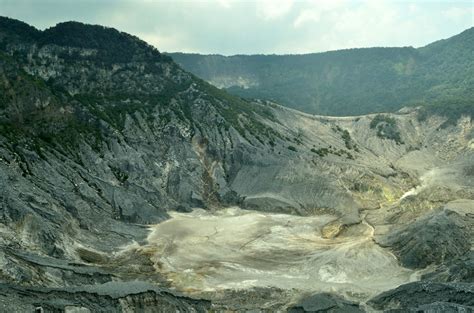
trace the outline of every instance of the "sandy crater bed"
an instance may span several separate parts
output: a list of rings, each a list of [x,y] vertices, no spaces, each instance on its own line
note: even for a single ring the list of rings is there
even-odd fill
[[[363,300],[383,291],[417,279],[417,272],[401,267],[394,256],[387,250],[376,245],[373,240],[373,228],[365,222],[350,228],[334,239],[325,239],[321,237],[321,228],[336,217],[328,215],[306,217],[250,211],[237,208],[229,208],[214,213],[198,210],[188,213],[172,213],[172,218],[151,228],[146,249],[152,256],[156,269],[166,276],[174,287],[181,291],[195,293],[227,289],[245,289],[253,287],[273,287],[308,292],[335,292],[352,299]]]

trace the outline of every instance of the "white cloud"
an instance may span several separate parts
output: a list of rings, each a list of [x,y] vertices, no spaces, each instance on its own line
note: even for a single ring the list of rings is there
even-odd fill
[[[152,32],[145,33],[140,33],[136,34],[139,38],[145,41],[149,44],[157,48],[163,53],[163,47],[167,47],[166,50],[171,52],[178,51],[193,51],[192,47],[188,47],[185,43],[187,42],[186,38],[177,34],[166,36],[168,35],[161,35],[156,32],[150,33]]]
[[[266,20],[272,20],[277,19],[284,16],[290,12],[293,6],[294,2],[293,0],[259,0],[256,4],[256,8],[257,16]]]
[[[235,1],[236,3],[236,0],[217,0],[217,3],[221,6],[226,9],[230,9],[232,6]]]
[[[301,2],[304,4],[305,8],[301,10],[301,11],[293,22],[293,27],[298,28],[306,24],[310,24],[319,22],[321,20],[321,16],[326,14],[332,12],[339,10],[345,5],[350,3],[346,0],[308,0],[310,1]]]
[[[342,7],[346,7],[352,2],[349,0],[309,0],[307,1],[303,1],[303,3],[307,3],[309,7],[315,8],[320,10],[321,11],[328,11],[332,10],[341,9]]]
[[[294,20],[293,25],[296,29],[307,23],[311,23],[318,22],[320,19],[320,14],[318,11],[314,10],[304,10],[297,16],[298,17]]]
[[[447,17],[453,20],[457,20],[464,17],[468,17],[470,16],[474,21],[474,4],[473,7],[469,8],[452,7],[444,11],[443,14]]]
[[[410,4],[408,8],[409,13],[411,14],[415,14],[419,12],[419,6],[415,4]]]

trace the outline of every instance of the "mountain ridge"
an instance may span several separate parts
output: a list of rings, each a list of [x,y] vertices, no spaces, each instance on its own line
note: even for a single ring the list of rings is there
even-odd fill
[[[181,66],[221,88],[242,97],[269,99],[279,103],[308,113],[328,115],[353,115],[382,112],[393,112],[404,106],[436,103],[448,99],[466,99],[472,94],[473,61],[471,56],[474,52],[471,44],[474,37],[474,28],[470,28],[457,35],[420,48],[406,47],[383,47],[348,49],[310,54],[294,55],[242,55],[230,56],[169,53]]]

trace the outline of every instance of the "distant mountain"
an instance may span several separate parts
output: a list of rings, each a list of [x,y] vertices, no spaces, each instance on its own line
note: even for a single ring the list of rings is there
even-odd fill
[[[410,47],[396,48],[375,48],[353,49],[302,55],[241,55],[231,56],[172,53],[168,54],[184,68],[220,88],[224,88],[232,93],[243,97],[268,99],[308,113],[339,116],[364,114],[378,112],[393,112],[406,105],[438,102],[447,100],[474,99],[474,27],[448,39],[441,40],[419,49]]]

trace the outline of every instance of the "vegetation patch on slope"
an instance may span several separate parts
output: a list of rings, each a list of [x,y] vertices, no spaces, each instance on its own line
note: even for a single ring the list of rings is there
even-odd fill
[[[423,104],[418,114],[418,119],[422,121],[426,120],[430,116],[435,115],[445,117],[446,121],[441,125],[441,129],[447,127],[451,125],[455,125],[458,120],[463,116],[469,116],[472,120],[474,117],[474,98],[467,97],[465,98],[453,99],[442,101],[438,101],[431,104]]]
[[[394,140],[398,144],[403,144],[400,133],[396,121],[393,117],[385,116],[387,115],[377,114],[373,119],[370,124],[370,129],[376,129],[378,138],[385,139]]]

